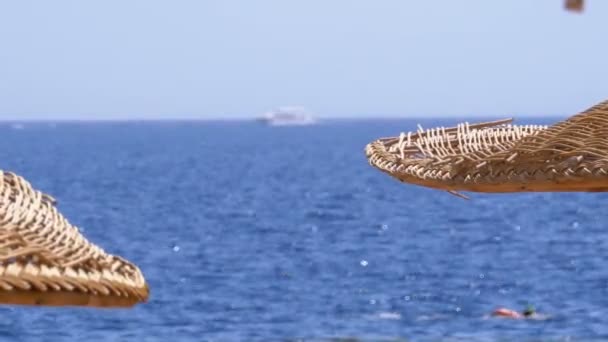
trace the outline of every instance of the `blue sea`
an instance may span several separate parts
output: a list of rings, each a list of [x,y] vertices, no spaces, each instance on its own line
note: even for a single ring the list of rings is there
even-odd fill
[[[0,125],[3,146],[0,150],[1,169],[24,175],[35,187],[56,197],[60,211],[92,242],[139,265],[151,288],[150,301],[130,309],[47,308],[0,306],[0,339],[10,341],[453,341],[598,341],[608,337],[608,262],[607,195],[599,193],[470,194],[468,201],[443,192],[400,183],[368,165],[363,147],[372,140],[425,126],[452,124],[460,120],[336,120],[305,127],[269,127],[253,122],[175,122],[27,123],[22,126]],[[497,306],[523,310],[530,303],[546,318],[538,320],[508,320],[488,317]]]

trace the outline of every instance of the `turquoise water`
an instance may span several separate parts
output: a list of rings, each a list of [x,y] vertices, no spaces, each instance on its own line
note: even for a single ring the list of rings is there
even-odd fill
[[[442,192],[401,184],[367,165],[362,148],[371,140],[415,128],[416,121],[335,121],[316,126],[271,128],[251,123],[194,122],[25,124],[22,129],[0,126],[4,147],[0,152],[3,170],[15,171],[58,199],[60,210],[94,242],[139,264],[151,286],[150,301],[131,310],[104,310],[53,308],[1,307],[0,336],[9,341],[291,341],[305,340],[400,341],[594,341],[608,338],[608,232],[605,225],[608,200],[605,194],[542,194],[490,195],[472,194],[469,202]],[[522,321],[493,319],[486,316],[499,305],[522,310],[529,302],[548,317],[544,320]]]

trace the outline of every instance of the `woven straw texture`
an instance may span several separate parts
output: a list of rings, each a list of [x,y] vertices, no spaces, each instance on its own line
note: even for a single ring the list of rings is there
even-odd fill
[[[98,306],[99,307],[116,306],[127,307],[146,300],[149,293],[147,285],[140,270],[134,265],[119,257],[108,254],[87,240],[56,210],[54,198],[35,190],[28,182],[18,175],[0,171],[0,302],[9,304]]]
[[[551,191],[578,191],[585,192],[608,191],[608,101],[605,101],[550,127],[533,125],[525,126],[511,125],[509,120],[471,125],[465,123],[452,128],[438,128],[402,134],[398,137],[380,139],[367,145],[366,154],[370,164],[404,182],[450,191],[502,192]]]

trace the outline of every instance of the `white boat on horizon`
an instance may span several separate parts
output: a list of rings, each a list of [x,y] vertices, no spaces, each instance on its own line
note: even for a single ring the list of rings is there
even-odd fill
[[[317,121],[312,114],[302,107],[292,106],[284,106],[265,113],[259,120],[271,126],[295,126],[315,124]]]

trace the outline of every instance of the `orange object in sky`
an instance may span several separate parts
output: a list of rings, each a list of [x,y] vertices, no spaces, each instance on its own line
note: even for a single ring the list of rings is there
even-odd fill
[[[566,10],[576,12],[582,12],[584,9],[584,0],[566,0],[565,2],[565,6]]]

